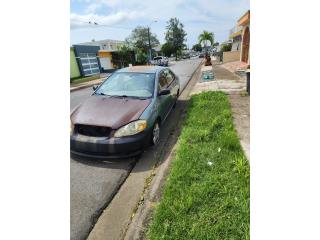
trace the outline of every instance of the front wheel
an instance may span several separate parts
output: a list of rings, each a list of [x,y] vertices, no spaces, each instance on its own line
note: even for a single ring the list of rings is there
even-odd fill
[[[160,137],[160,125],[158,121],[154,124],[152,131],[151,138],[151,144],[153,145],[157,145],[159,143]]]

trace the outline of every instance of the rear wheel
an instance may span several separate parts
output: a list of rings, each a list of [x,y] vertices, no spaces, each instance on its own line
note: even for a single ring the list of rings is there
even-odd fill
[[[151,144],[153,145],[157,145],[159,143],[160,137],[160,126],[159,121],[156,121],[156,122],[153,127],[151,137]]]

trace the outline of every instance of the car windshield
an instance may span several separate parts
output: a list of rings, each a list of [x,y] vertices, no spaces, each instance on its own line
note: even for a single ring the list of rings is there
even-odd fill
[[[130,97],[145,98],[149,98],[153,96],[154,89],[155,73],[142,73],[124,72],[122,73],[115,73],[110,76],[97,90],[95,94],[101,95],[116,96]]]
[[[154,57],[154,60],[158,60],[162,59],[162,57]]]

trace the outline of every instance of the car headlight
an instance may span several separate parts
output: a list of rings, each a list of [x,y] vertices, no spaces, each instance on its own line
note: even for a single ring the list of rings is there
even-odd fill
[[[130,136],[138,133],[141,132],[146,129],[147,125],[147,121],[145,120],[138,120],[133,122],[132,122],[120,128],[115,132],[114,137],[117,137]]]
[[[74,125],[70,119],[70,134],[72,134],[74,129]]]

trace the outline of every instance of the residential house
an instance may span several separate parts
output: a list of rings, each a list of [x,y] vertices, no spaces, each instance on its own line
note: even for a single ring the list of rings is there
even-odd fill
[[[75,55],[77,61],[81,76],[88,76],[100,74],[101,70],[101,68],[98,54],[99,48],[98,46],[78,45],[73,45],[73,47]]]
[[[130,63],[135,64],[135,55],[133,50],[129,52],[128,56],[123,56],[118,52],[118,48],[124,43],[124,41],[112,40],[106,39],[108,40],[94,41],[73,45],[70,49],[70,78],[76,78],[82,76],[82,77],[94,75],[99,74],[102,72],[112,72],[119,68],[126,66]]]
[[[229,35],[229,39],[233,40],[232,41],[232,47],[231,51],[239,51],[240,54],[241,44],[241,42],[242,28],[243,30],[242,26],[240,26],[236,25],[236,26],[231,29],[230,28]]]
[[[110,52],[112,52],[117,51],[118,47],[125,43],[123,42],[125,41],[115,40],[108,39],[96,41],[94,39],[90,42],[80,43],[76,45],[98,46],[100,50],[104,50]]]
[[[134,63],[134,52],[132,51],[127,58],[121,59],[124,57],[122,57],[117,53],[120,46],[125,43],[124,41],[107,39],[105,40],[101,40],[97,41],[93,40],[91,42],[87,42],[78,44],[79,45],[94,46],[99,47],[98,54],[99,61],[101,69],[101,72],[113,72],[115,69],[123,67],[123,65],[128,65],[127,61],[124,61],[124,59],[130,59],[131,63]]]
[[[70,47],[70,79],[72,79],[77,78],[81,76],[78,65],[75,54],[74,49],[73,47]]]
[[[239,19],[236,26],[229,30],[229,40],[232,44],[231,51],[223,53],[223,61],[224,63],[229,62],[240,61],[249,64],[249,43],[250,35],[249,31],[250,23],[250,10],[249,10],[241,17]]]
[[[222,47],[229,44],[232,44],[232,40],[229,40],[222,42],[216,47],[216,51],[218,52],[221,51]]]
[[[250,64],[250,56],[249,52],[250,48],[250,10],[249,10],[238,20],[237,24],[242,27],[242,32],[241,36],[242,40],[241,48],[240,61]]]
[[[112,53],[118,50],[118,46],[119,47],[125,42],[123,41],[118,40],[104,39],[106,40],[101,40],[97,41],[93,40],[90,42],[81,43],[78,45],[94,46],[99,47],[98,54],[100,64],[101,68],[101,72],[109,72],[114,71],[114,69],[118,67],[113,64],[112,57]]]
[[[229,30],[229,38],[228,43],[231,44],[231,51],[223,52],[223,63],[237,61],[241,60],[240,59],[241,40],[242,27],[237,25],[236,26]]]

